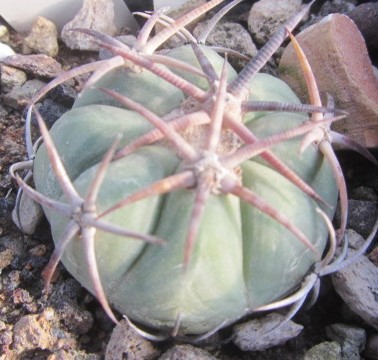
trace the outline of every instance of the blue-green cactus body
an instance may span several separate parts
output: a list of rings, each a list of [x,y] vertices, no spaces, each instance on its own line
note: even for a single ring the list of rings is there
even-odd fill
[[[148,326],[163,329],[172,328],[180,315],[181,321],[180,332],[187,334],[204,333],[222,324],[235,321],[254,309],[283,297],[298,286],[313,264],[320,259],[326,245],[327,229],[316,209],[319,205],[267,164],[259,156],[241,164],[241,177],[243,185],[252,190],[285,215],[310,239],[317,252],[313,251],[300,242],[293,234],[271,218],[233,195],[211,194],[206,206],[193,252],[187,270],[183,272],[184,249],[194,197],[194,189],[184,189],[162,196],[152,197],[120,209],[106,216],[106,220],[136,231],[157,235],[168,242],[163,246],[146,244],[141,241],[112,235],[98,231],[95,239],[97,259],[103,285],[109,301],[114,307],[131,318]],[[123,134],[121,147],[152,128],[139,114],[111,105],[96,103],[98,93],[83,94],[74,110],[65,114],[52,128],[51,134],[76,188],[84,195],[94,175],[97,164],[118,133]],[[133,192],[180,170],[180,159],[163,143],[142,147],[134,153],[111,164],[101,188],[97,204],[99,213]],[[291,140],[272,148],[273,152],[319,193],[331,207],[336,207],[337,188],[329,165],[315,147],[310,147],[304,154],[299,154],[300,140]],[[307,115],[286,113],[249,113],[243,121],[257,137],[264,137],[298,125],[307,119]],[[260,74],[250,83],[251,99],[299,102],[293,92],[282,82],[268,75]],[[37,190],[56,199],[63,198],[52,173],[43,145],[37,153],[34,171]],[[83,250],[79,240],[75,239],[68,247],[63,260],[66,267],[84,286],[93,291],[83,259]],[[135,99],[147,105],[142,91],[153,81],[155,90],[161,85],[163,90],[152,91],[159,100],[152,103],[161,103],[167,86],[164,81],[155,77],[151,81],[145,76]],[[55,241],[57,243],[68,220],[46,209]],[[179,106],[184,96],[176,89],[171,88],[163,110],[153,109],[160,115]],[[192,61],[195,55],[188,56],[189,47],[172,50],[172,56]],[[219,56],[207,49],[206,54],[218,72],[223,62]],[[201,79],[189,74],[187,78],[205,88],[206,84],[200,85]],[[121,87],[129,94],[127,74]],[[110,81],[106,80],[108,88],[113,86]]]

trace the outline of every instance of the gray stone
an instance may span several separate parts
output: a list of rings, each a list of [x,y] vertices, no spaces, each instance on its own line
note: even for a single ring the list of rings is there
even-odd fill
[[[15,208],[12,213],[12,220],[17,226],[20,230],[27,234],[33,234],[37,226],[41,220],[43,216],[43,211],[41,206],[24,193],[22,193],[19,207]]]
[[[254,38],[259,44],[264,44],[272,36],[279,26],[286,22],[291,15],[298,12],[302,4],[301,0],[261,0],[255,3],[254,3],[250,11],[248,22],[248,27]]]
[[[99,46],[93,42],[93,37],[87,35],[76,31],[70,31],[73,29],[81,28],[95,30],[110,35],[114,35],[116,31],[116,28],[114,24],[114,5],[112,1],[106,0],[84,0],[82,7],[72,21],[71,21],[64,26],[62,30],[61,37],[65,44],[71,49],[88,50],[94,51],[99,50]]]
[[[60,104],[50,99],[46,99],[43,103],[39,104],[36,106],[41,115],[45,122],[49,129],[65,112],[66,112],[70,109],[65,106]],[[32,121],[36,123],[36,119],[35,115],[32,115]]]
[[[175,3],[173,7],[165,14],[173,19],[176,19],[183,15],[200,6],[206,3],[206,0],[188,0],[177,7]],[[179,36],[173,36],[165,42],[164,45],[165,48],[174,48],[178,47],[182,45],[187,42],[181,37]],[[200,16],[187,25],[185,28],[191,32],[197,24],[197,23],[203,19],[203,16]],[[156,24],[156,32],[161,31],[165,26],[160,24]],[[165,6],[169,5],[167,1],[165,1]],[[159,7],[155,7],[156,10]]]
[[[6,93],[10,91],[16,86],[20,86],[22,85],[26,82],[27,78],[26,74],[24,71],[11,67],[4,65],[0,65],[1,79],[1,88],[2,92]]]
[[[359,360],[361,359],[360,354],[358,347],[351,343],[346,341],[347,342],[345,342],[341,344],[342,356],[343,360]]]
[[[346,341],[351,343],[357,347],[361,351],[364,349],[366,341],[366,331],[362,328],[354,326],[338,323],[326,326],[326,335],[332,340],[339,341],[337,342],[342,343]]]
[[[297,324],[290,320],[281,326],[277,326],[283,321],[284,316],[276,313],[272,313],[264,317],[257,319],[235,326],[233,342],[243,351],[260,351],[275,346],[283,344],[288,340],[297,336],[302,331],[303,326]]]
[[[141,360],[139,359],[149,360],[156,359],[160,352],[148,341],[141,336],[133,329],[129,325],[126,320],[121,320],[114,329],[106,349],[105,360],[120,360],[124,359],[133,360]]]
[[[44,54],[54,57],[58,54],[58,32],[55,24],[51,21],[39,15],[32,26],[31,31],[28,36],[24,39],[24,43],[32,52]]]
[[[24,109],[29,103],[32,98],[36,93],[39,90],[46,84],[39,80],[35,79],[27,81],[21,86],[14,87],[11,91],[4,96],[4,103],[9,106],[15,109]]]
[[[347,229],[345,235],[346,233],[349,248],[356,250],[357,250],[364,244],[365,240],[362,236],[352,229]]]
[[[28,105],[30,101],[37,91],[41,89],[45,84],[44,82],[36,79],[32,80],[28,80],[21,86],[17,86],[12,89],[9,93],[4,95],[4,104],[9,106],[15,109],[24,109]]]
[[[159,358],[159,360],[216,360],[216,358],[206,351],[202,349],[195,347],[191,345],[176,345],[170,349]]]
[[[375,202],[370,201],[352,200],[348,201],[349,212],[348,227],[354,230],[358,233],[365,237],[369,235],[375,223],[378,213],[377,206]]]
[[[367,201],[371,201],[376,202],[378,201],[378,197],[375,191],[371,188],[363,186],[358,186],[360,187],[351,190],[349,194],[349,197],[354,200]]]
[[[378,268],[365,256],[361,256],[359,259],[344,269],[343,269],[332,275],[332,282],[337,292],[350,309],[357,314],[367,323],[376,329],[378,329]],[[350,257],[356,252],[350,249]]]
[[[330,14],[337,13],[342,13],[340,14],[346,13],[353,10],[355,7],[355,2],[357,1],[339,0],[330,0],[332,1],[327,1],[322,5],[320,10],[319,11],[319,15],[324,17]]]
[[[206,41],[206,45],[223,47],[225,48],[234,50],[250,58],[254,57],[257,53],[257,49],[251,38],[250,34],[240,24],[231,22],[224,22],[216,25],[209,35]],[[239,72],[244,67],[247,61],[239,58],[229,53],[228,60]],[[199,36],[204,30],[208,24],[208,20],[197,25],[193,32],[195,37]]]
[[[324,342],[317,345],[316,345],[306,352],[303,358],[303,360],[342,360],[341,349],[340,345],[336,342]]]
[[[326,327],[326,334],[329,339],[337,341],[341,345],[343,358],[350,360],[360,360],[360,354],[365,347],[366,339],[366,333],[364,329],[357,327],[344,324],[336,323]]]
[[[133,35],[120,35],[122,36],[118,36],[115,38],[125,44],[131,48],[134,48],[135,44],[136,46],[137,41],[136,37]],[[109,50],[105,49],[106,48],[101,48],[99,52],[99,60],[103,60],[108,59],[114,57],[114,53]]]

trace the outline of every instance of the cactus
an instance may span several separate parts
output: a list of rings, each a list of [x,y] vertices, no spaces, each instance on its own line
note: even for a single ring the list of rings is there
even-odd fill
[[[95,71],[73,109],[62,116],[48,132],[40,115],[35,110],[43,139],[33,162],[34,189],[18,176],[20,165],[13,167],[12,174],[26,193],[42,205],[50,223],[56,248],[44,273],[48,285],[60,259],[74,277],[98,298],[108,315],[117,322],[110,305],[129,318],[148,327],[176,334],[202,334],[234,322],[252,312],[297,303],[297,293],[301,301],[332,259],[336,242],[342,240],[347,210],[345,183],[331,147],[323,132],[329,132],[329,124],[339,118],[321,115],[332,111],[327,107],[322,107],[312,78],[308,81],[313,104],[303,106],[285,83],[269,75],[257,73],[311,5],[288,21],[239,75],[217,52],[204,45],[185,45],[161,55],[153,53],[161,44],[195,17],[221,2],[213,0],[181,18],[147,41],[149,30],[162,15],[160,11],[150,16],[133,50],[106,35],[87,31],[101,45],[115,53],[113,58],[72,70],[49,84],[33,101],[38,101],[51,87],[81,72]],[[339,189],[344,219],[336,240],[330,221],[336,206]],[[329,232],[331,243],[328,255],[322,260]],[[319,269],[315,277],[308,277],[315,263]],[[311,286],[301,286],[302,279],[308,279]],[[306,59],[297,48],[306,70]]]

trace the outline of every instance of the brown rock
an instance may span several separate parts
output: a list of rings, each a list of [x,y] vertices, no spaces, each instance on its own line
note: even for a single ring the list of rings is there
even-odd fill
[[[18,353],[27,350],[40,348],[41,349],[56,349],[63,348],[68,349],[75,346],[75,340],[66,333],[60,330],[60,337],[56,337],[57,328],[53,313],[50,309],[46,309],[41,315],[27,315],[22,317],[14,326],[13,350]]]
[[[297,36],[299,42],[307,56],[315,76],[321,93],[328,93],[334,97],[337,107],[348,111],[349,115],[346,119],[334,124],[334,129],[347,135],[359,143],[368,147],[378,147],[378,82],[374,74],[372,66],[363,37],[351,19],[344,15],[338,14],[331,14],[318,23],[308,28]],[[281,59],[280,66],[281,77],[294,89],[301,98],[307,101],[307,91],[298,60],[291,44],[285,50]]]
[[[61,64],[51,57],[43,54],[29,55],[20,55],[16,54],[18,55],[9,56],[2,61],[4,64],[23,70],[28,73],[38,77],[49,78],[53,78],[62,72],[62,68]]]

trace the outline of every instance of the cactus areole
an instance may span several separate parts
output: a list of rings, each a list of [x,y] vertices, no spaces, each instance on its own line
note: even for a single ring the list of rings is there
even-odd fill
[[[73,109],[66,113],[54,124],[49,133],[69,178],[80,197],[85,198],[97,176],[105,155],[116,139],[120,137],[115,155],[107,166],[93,207],[87,210],[85,202],[77,204],[77,212],[67,217],[43,203],[57,249],[64,247],[62,261],[71,274],[92,293],[98,295],[87,259],[86,238],[91,238],[101,285],[109,305],[132,320],[149,328],[170,331],[176,327],[179,334],[202,334],[235,321],[263,306],[283,298],[297,289],[314,264],[320,260],[327,244],[328,228],[316,209],[321,208],[332,219],[337,199],[337,187],[330,165],[314,144],[310,146],[301,154],[299,150],[304,132],[294,137],[284,135],[310,122],[307,114],[281,111],[243,111],[242,104],[253,101],[270,101],[299,104],[298,98],[284,82],[267,74],[257,74],[244,85],[242,92],[236,91],[233,81],[238,75],[223,58],[208,47],[185,45],[168,52],[164,58],[179,60],[198,69],[198,73],[174,66],[153,64],[191,85],[187,94],[184,85],[177,86],[163,77],[140,66],[127,64],[108,72],[78,98]],[[36,191],[57,202],[72,203],[57,178],[45,140],[36,153],[33,171]],[[289,178],[273,160],[283,164],[312,189],[322,201],[316,200]],[[86,219],[88,214],[95,214],[94,219],[147,237],[142,239],[97,225]],[[148,238],[164,240],[162,244],[149,243]],[[198,53],[203,54],[202,65],[204,76],[200,76],[201,68]],[[72,241],[67,241],[71,229],[74,236]],[[160,125],[150,124],[156,117]]]

